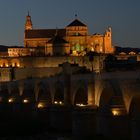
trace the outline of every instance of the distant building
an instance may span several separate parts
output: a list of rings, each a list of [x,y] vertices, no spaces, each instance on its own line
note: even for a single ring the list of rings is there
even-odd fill
[[[112,31],[110,26],[107,30],[106,30],[104,34],[99,34],[95,33],[94,35],[89,35],[88,33],[88,29],[87,25],[83,23],[78,19],[77,18],[64,28],[62,29],[34,29],[33,26],[31,18],[32,17],[28,14],[26,18],[25,26],[24,39],[24,45],[26,48],[31,47],[45,47],[45,54],[48,55],[66,55],[64,54],[78,56],[84,55],[88,52],[91,51],[99,53],[112,53],[114,52],[114,48],[112,46]]]
[[[33,47],[27,47],[29,48],[21,47],[9,47],[8,50],[8,56],[11,57],[15,57],[30,56],[42,56],[46,55],[44,54],[45,50],[44,47],[35,47],[37,48]]]
[[[26,18],[24,36],[24,47],[7,47],[7,52],[8,52],[6,56],[1,55],[0,60],[0,81],[5,81],[25,79],[31,77],[48,77],[57,74],[59,71],[59,64],[63,64],[63,63],[67,62],[71,64],[78,64],[77,67],[84,67],[91,71],[100,72],[103,68],[103,62],[106,56],[100,54],[110,54],[114,53],[114,49],[112,46],[112,31],[110,27],[106,30],[105,34],[100,34],[88,35],[88,29],[87,25],[81,22],[77,17],[69,24],[65,28],[61,29],[34,29],[32,23],[31,16],[28,14]],[[94,53],[89,52],[93,52],[100,53],[97,55],[93,55]],[[13,72],[14,72],[14,76],[11,76]],[[90,58],[90,53],[92,55]]]
[[[14,47],[9,47],[8,49],[8,53],[9,57],[14,57],[25,56],[30,55],[30,53],[29,48],[20,47],[16,47],[12,48]]]

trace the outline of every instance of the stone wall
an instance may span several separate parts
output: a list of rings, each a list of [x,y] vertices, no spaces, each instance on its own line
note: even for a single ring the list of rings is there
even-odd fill
[[[61,67],[60,69],[59,64],[63,64],[61,63],[65,62],[69,60],[65,57],[12,57],[8,57],[6,58],[0,58],[0,67],[1,65],[0,72],[0,81],[9,81],[14,79],[15,80],[24,79],[34,77],[46,77],[54,75],[61,72]],[[14,74],[14,77],[12,78],[11,79],[11,74]],[[71,60],[70,59],[71,63],[76,63]],[[11,73],[11,69],[12,71],[14,73]]]

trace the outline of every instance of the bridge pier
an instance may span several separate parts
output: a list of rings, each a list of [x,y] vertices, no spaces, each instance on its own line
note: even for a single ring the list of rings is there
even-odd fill
[[[95,92],[94,94],[95,90],[94,87],[94,83],[90,82],[92,83],[89,83],[88,88],[88,105],[92,106],[95,105]]]
[[[91,139],[95,137],[96,133],[96,119],[97,109],[95,108],[76,108],[72,113],[72,135],[74,140],[78,140],[81,139],[79,140]]]
[[[71,126],[72,122],[71,117],[72,119],[71,114],[71,107],[65,106],[56,106],[58,105],[54,106],[56,105],[50,107],[49,115],[49,119],[50,117],[49,121],[51,129],[53,129],[59,132],[60,130],[60,132],[67,131],[71,131]]]
[[[72,104],[71,97],[71,75],[69,74],[65,74],[64,77],[65,83],[64,81],[65,86],[64,91],[65,92],[64,95],[64,105],[69,106],[73,105]]]
[[[140,116],[138,117],[131,120],[132,136],[132,140],[140,140]]]
[[[127,115],[120,115],[116,116],[109,113],[109,112],[106,114],[98,114],[97,123],[97,127],[98,131],[97,133],[105,136],[105,137],[113,139],[113,140],[124,139],[130,140],[131,134],[130,136],[131,132],[131,128],[129,118]]]

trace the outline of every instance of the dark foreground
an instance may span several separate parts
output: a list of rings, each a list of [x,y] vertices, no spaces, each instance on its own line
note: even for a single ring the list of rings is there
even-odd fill
[[[97,135],[95,132],[95,127],[94,127],[96,119],[93,117],[97,116],[95,115],[96,111],[95,109],[76,109],[76,110],[72,108],[60,107],[55,106],[47,109],[35,109],[29,106],[30,105],[25,105],[19,108],[17,107],[19,106],[13,107],[12,108],[6,105],[0,107],[0,140],[112,140],[101,135]],[[113,140],[127,140],[125,139],[120,139],[113,137]],[[71,124],[72,126],[73,124],[73,130],[72,128]],[[83,135],[86,134],[86,138],[85,135]]]
[[[47,127],[47,125],[44,121],[27,119],[16,120],[11,119],[7,120],[5,119],[0,121],[0,140],[72,140],[76,138],[73,138],[70,131],[62,131],[56,130],[52,128]],[[101,136],[95,136],[94,138],[89,137],[85,138],[90,140],[92,139],[99,140],[106,140],[105,137]]]

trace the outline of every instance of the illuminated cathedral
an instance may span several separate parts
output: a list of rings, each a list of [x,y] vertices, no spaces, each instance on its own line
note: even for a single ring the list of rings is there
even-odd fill
[[[94,51],[92,52],[102,53],[106,53],[106,54],[114,52],[114,48],[112,46],[112,31],[110,26],[107,30],[106,30],[104,34],[100,34],[96,33],[92,35],[88,35],[88,29],[87,25],[82,22],[75,15],[75,19],[72,22],[62,29],[57,29],[59,28],[53,29],[34,29],[33,26],[31,17],[28,12],[28,14],[26,17],[25,27],[24,38],[24,44],[25,48],[31,48],[32,46],[32,49],[38,48],[42,48],[42,51],[44,51],[45,55],[51,55],[49,56],[56,55],[66,55],[79,56],[83,56],[87,54],[87,52]]]
[[[85,67],[91,71],[100,72],[103,68],[103,62],[106,55],[99,55],[102,54],[110,54],[114,53],[114,48],[112,45],[112,31],[110,27],[106,30],[104,34],[97,34],[89,35],[87,25],[80,21],[76,16],[74,20],[69,24],[65,27],[61,29],[57,28],[51,29],[34,29],[32,22],[31,17],[28,12],[28,14],[26,17],[24,35],[24,47],[9,47],[7,55],[1,56],[0,59],[0,68],[1,66],[0,72],[1,74],[0,81],[9,81],[13,79],[15,80],[25,79],[29,77],[48,77],[57,74],[61,68],[59,68],[60,65],[67,62],[73,65],[77,64],[77,67]],[[94,59],[91,59],[90,56],[91,52],[95,52],[99,54],[94,56]],[[11,72],[14,71],[14,78],[11,78]]]

